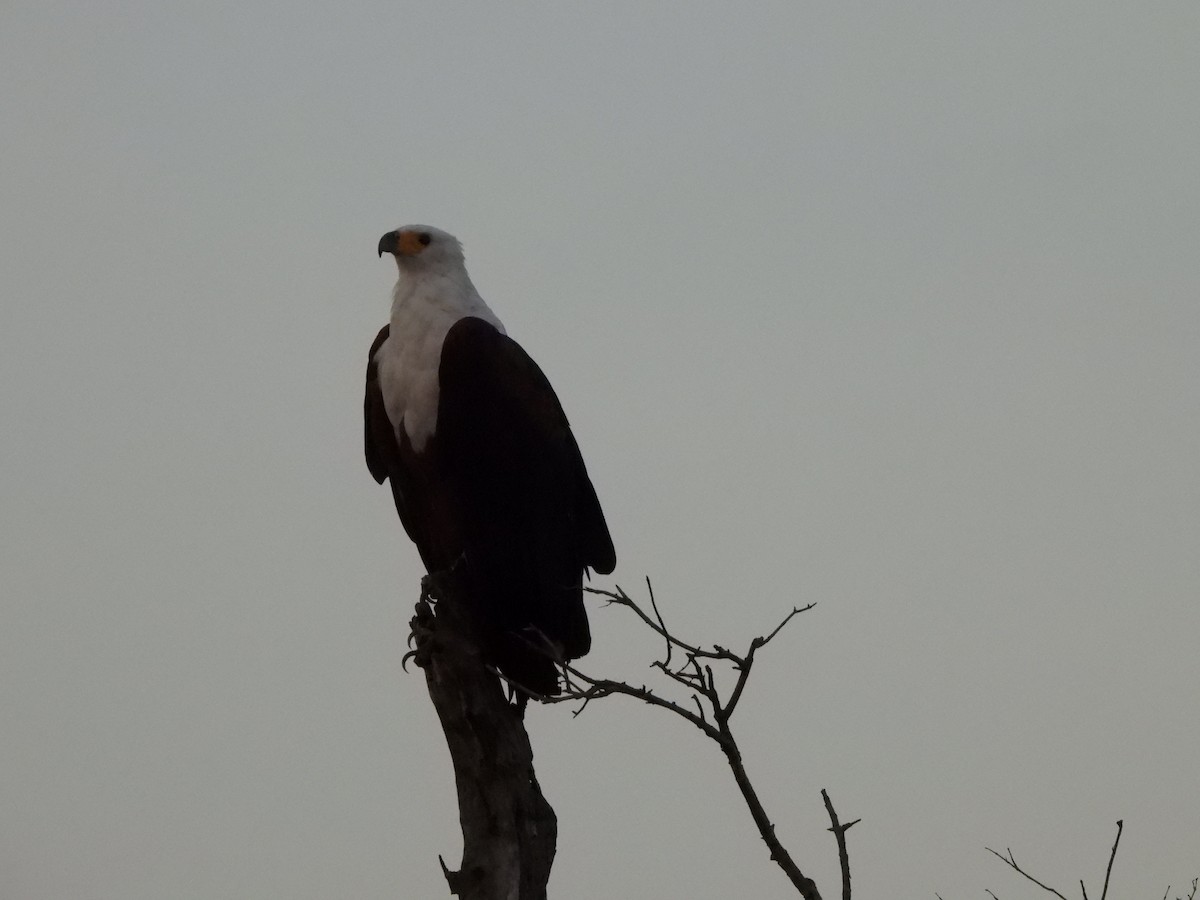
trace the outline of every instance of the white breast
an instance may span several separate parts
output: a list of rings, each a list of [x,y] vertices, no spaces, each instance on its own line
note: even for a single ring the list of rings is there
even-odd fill
[[[420,452],[436,430],[439,396],[439,367],[442,346],[449,329],[464,316],[474,316],[488,321],[504,334],[504,327],[467,281],[465,285],[457,280],[424,279],[418,284],[398,282],[394,294],[389,338],[381,345],[375,356],[380,386],[388,416],[399,437],[399,430],[402,426],[416,452]]]

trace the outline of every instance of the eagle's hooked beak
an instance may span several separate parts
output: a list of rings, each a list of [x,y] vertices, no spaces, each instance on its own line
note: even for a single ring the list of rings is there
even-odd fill
[[[378,254],[381,258],[384,252],[395,254],[397,249],[398,232],[393,231],[385,234],[380,238],[378,245]]]

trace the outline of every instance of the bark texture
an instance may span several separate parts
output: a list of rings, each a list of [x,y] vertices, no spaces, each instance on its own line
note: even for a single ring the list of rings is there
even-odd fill
[[[456,872],[442,865],[451,893],[465,900],[544,900],[556,847],[557,825],[555,813],[542,794],[534,772],[532,750],[519,708],[507,700],[498,677],[486,668],[451,599],[441,598],[434,609],[423,597],[412,623],[416,641],[415,662],[424,669],[428,691],[441,723],[453,763],[464,844],[462,863]]]

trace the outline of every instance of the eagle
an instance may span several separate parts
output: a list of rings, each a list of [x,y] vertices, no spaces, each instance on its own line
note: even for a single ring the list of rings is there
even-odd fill
[[[508,334],[468,277],[461,244],[454,236],[433,227],[411,224],[382,235],[377,255],[392,254],[398,267],[389,320],[377,334],[368,356],[364,408],[366,466],[379,485],[388,480],[399,517],[430,576],[449,573],[466,620],[485,661],[532,694],[548,696],[559,692],[557,665],[545,648],[548,639],[564,660],[586,655],[592,642],[583,597],[583,580],[588,571],[611,574],[616,563],[614,547],[598,498],[560,401],[539,366]]]

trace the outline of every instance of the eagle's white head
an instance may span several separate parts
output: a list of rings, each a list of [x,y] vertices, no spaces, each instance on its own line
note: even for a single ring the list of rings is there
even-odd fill
[[[434,227],[422,225],[406,225],[385,234],[379,239],[378,250],[380,257],[386,252],[393,255],[402,275],[417,275],[425,273],[450,273],[464,268],[464,256],[460,242],[452,235]]]
[[[420,317],[430,314],[447,314],[456,319],[468,315],[476,315],[494,321],[494,317],[474,287],[466,270],[461,243],[452,235],[434,227],[422,225],[407,225],[385,234],[378,240],[378,254],[391,253],[395,259],[398,269],[398,279],[393,290],[393,325],[400,325],[395,321],[397,313],[407,309]]]

